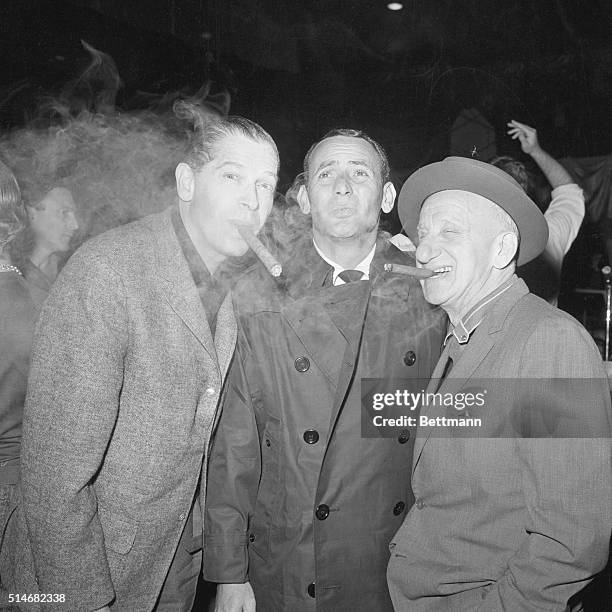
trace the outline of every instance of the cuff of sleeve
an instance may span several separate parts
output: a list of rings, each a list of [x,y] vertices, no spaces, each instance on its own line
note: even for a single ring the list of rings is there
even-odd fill
[[[205,580],[218,583],[245,583],[248,579],[248,551],[245,534],[239,538],[232,538],[234,542],[221,541],[217,538],[205,535],[203,551],[203,576]]]
[[[561,185],[551,190],[551,197],[553,198],[557,197],[561,195],[570,195],[574,196],[579,197],[583,195],[583,190],[578,184],[574,183],[566,183],[568,184]]]

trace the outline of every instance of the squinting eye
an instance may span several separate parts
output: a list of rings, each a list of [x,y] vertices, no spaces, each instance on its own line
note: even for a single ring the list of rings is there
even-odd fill
[[[260,182],[259,187],[262,188],[267,191],[272,191],[274,190],[274,186],[270,184],[266,183],[261,183]]]
[[[231,173],[227,173],[223,175],[225,176],[224,177],[230,180],[234,181],[238,179],[238,175],[236,174]]]
[[[366,170],[360,169],[359,169],[355,171],[355,174],[359,176],[369,176],[369,174]]]
[[[326,171],[319,173],[318,178],[322,179],[327,178],[330,176],[329,172],[324,172]]]

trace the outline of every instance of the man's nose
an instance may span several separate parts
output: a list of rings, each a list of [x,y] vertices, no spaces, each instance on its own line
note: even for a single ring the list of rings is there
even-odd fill
[[[259,209],[259,196],[256,184],[245,188],[242,198],[242,204],[248,208],[248,209],[253,211]]]
[[[420,241],[416,249],[415,256],[417,261],[422,264],[426,264],[439,255],[440,249],[430,240],[425,239]]]
[[[337,177],[334,185],[335,189],[335,194],[344,196],[352,194],[352,189],[349,181],[343,173],[339,173]]]
[[[69,230],[75,231],[77,230],[79,226],[78,221],[75,214],[71,214],[68,216],[68,220],[67,225]]]

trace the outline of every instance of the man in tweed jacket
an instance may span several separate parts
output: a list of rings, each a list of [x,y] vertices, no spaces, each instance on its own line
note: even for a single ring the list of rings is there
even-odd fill
[[[48,297],[36,335],[25,415],[22,464],[23,514],[31,548],[19,546],[14,550],[17,578],[26,576],[32,559],[40,594],[57,594],[52,609],[94,611],[191,610],[201,563],[201,508],[204,502],[205,455],[223,380],[234,349],[236,329],[231,300],[214,274],[227,257],[244,255],[248,248],[235,227],[239,222],[259,231],[271,209],[277,178],[278,152],[272,138],[258,125],[238,117],[200,120],[185,160],[175,169],[179,205],[88,241],[71,259]]]

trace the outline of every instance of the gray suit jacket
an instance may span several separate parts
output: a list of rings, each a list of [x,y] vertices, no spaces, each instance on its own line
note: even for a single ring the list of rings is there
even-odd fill
[[[171,224],[170,209],[106,233],[88,242],[72,257],[55,284],[44,307],[35,337],[24,423],[22,467],[23,507],[40,593],[64,593],[67,601],[58,609],[91,610],[113,601],[113,609],[133,612],[151,610],[161,588],[205,468],[204,460],[222,382],[235,346],[236,326],[229,295],[218,312],[216,336],[212,337],[195,285]],[[17,556],[26,564],[28,554],[17,550]]]
[[[396,611],[509,611],[564,610],[568,599],[590,581],[606,564],[612,519],[611,416],[609,389],[599,354],[589,334],[574,319],[531,294],[520,279],[505,294],[473,334],[450,373],[438,390],[441,394],[473,391],[488,386],[489,396],[483,407],[468,408],[470,418],[482,418],[482,427],[473,432],[429,426],[420,428],[414,448],[413,489],[417,500],[391,544],[388,581]],[[460,417],[456,408],[438,406],[423,407],[422,414],[431,417]],[[434,379],[441,377],[448,355],[447,346],[433,374]]]

